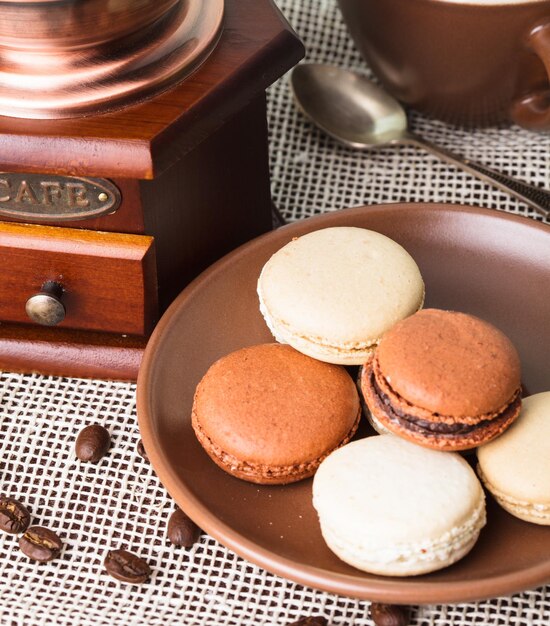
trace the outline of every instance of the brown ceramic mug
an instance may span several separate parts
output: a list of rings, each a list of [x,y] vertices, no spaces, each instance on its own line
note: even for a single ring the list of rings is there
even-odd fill
[[[550,0],[338,0],[352,37],[372,69],[387,90],[404,103],[435,117],[452,123],[479,126],[506,121],[513,121],[533,130],[550,130]]]

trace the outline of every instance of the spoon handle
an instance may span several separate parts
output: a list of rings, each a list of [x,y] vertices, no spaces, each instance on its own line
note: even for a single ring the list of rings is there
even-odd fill
[[[404,142],[423,148],[444,160],[466,171],[476,177],[495,186],[522,201],[542,215],[548,217],[550,213],[550,191],[527,183],[491,169],[483,165],[462,157],[432,143],[417,135],[407,134]]]

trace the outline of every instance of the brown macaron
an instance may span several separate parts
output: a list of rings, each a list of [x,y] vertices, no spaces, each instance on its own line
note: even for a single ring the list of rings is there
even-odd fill
[[[344,367],[318,361],[295,350],[288,345],[270,343],[240,349],[216,361],[209,369],[196,388],[192,412],[192,425],[199,442],[215,463],[229,474],[251,482],[263,484],[286,484],[312,476],[321,462],[329,453],[350,440],[357,428],[361,412],[359,398],[354,382]]]
[[[361,370],[360,387],[370,414],[369,418],[378,431],[387,431],[424,446],[440,450],[463,450],[476,447],[493,439],[504,431],[518,417],[521,402],[520,361],[517,351],[506,335],[486,321],[465,313],[432,309],[425,309],[398,323],[384,335],[373,357]]]

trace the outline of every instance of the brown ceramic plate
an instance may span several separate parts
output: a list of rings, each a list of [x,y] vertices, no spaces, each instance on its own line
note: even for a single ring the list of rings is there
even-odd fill
[[[532,525],[512,517],[488,500],[488,522],[472,552],[457,564],[433,574],[401,579],[369,575],[343,563],[326,548],[311,501],[311,479],[288,486],[257,486],[226,475],[206,456],[192,432],[190,417],[194,388],[214,360],[240,347],[273,340],[258,310],[255,281],[269,256],[295,236],[323,227],[349,225],[364,227],[386,234],[404,246],[417,261],[426,283],[427,306],[467,311],[495,323],[514,341],[522,358],[525,387],[530,394],[550,389],[550,228],[533,220],[488,210],[437,204],[401,204],[343,210],[288,225],[246,244],[216,263],[184,290],[161,319],[147,347],[138,378],[137,404],[140,430],[152,465],[172,497],[205,531],[238,554],[272,572],[303,584],[340,594],[384,602],[401,603],[445,603],[480,599],[529,589],[550,580],[550,527]]]

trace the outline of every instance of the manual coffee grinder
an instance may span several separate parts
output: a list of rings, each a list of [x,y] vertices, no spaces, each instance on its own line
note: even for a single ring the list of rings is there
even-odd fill
[[[188,282],[224,253],[273,227],[267,149],[266,88],[303,57],[303,47],[271,0],[3,0],[0,4],[0,257],[4,285],[0,296],[0,367],[7,370],[76,376],[135,379],[145,343],[160,315]]]

